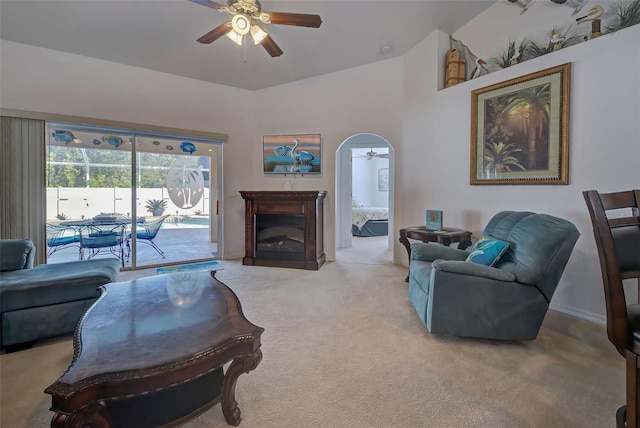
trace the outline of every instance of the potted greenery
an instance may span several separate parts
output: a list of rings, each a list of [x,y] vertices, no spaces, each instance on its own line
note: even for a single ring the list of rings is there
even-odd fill
[[[627,3],[621,2],[614,6],[614,11],[616,18],[614,22],[606,26],[606,33],[612,33],[634,25],[640,24],[640,0],[634,0]]]
[[[145,209],[149,212],[154,216],[161,216],[167,208],[167,201],[160,199],[151,199],[146,201]]]

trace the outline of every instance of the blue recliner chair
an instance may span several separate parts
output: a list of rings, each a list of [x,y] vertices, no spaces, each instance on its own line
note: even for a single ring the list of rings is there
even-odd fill
[[[508,243],[508,247],[492,266],[466,261],[476,246],[467,251],[430,243],[414,243],[411,247],[409,286],[409,298],[420,318],[430,332],[460,336],[508,340],[532,340],[536,338],[550,302],[580,233],[570,221],[548,215],[529,212],[502,211],[494,216],[483,231],[483,236],[489,236]]]

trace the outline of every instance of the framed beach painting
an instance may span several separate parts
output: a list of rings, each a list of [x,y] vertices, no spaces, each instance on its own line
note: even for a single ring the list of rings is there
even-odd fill
[[[378,191],[388,191],[389,189],[389,168],[379,168],[378,171]]]
[[[321,173],[321,134],[288,134],[286,135],[267,135],[263,136],[263,172],[266,174],[317,174]]]
[[[571,63],[550,68],[472,91],[471,120],[470,184],[568,184],[570,89]]]

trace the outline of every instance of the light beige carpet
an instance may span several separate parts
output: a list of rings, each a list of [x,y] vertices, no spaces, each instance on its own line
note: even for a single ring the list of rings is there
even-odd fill
[[[249,320],[265,329],[262,339],[263,360],[255,370],[239,377],[236,394],[245,428],[327,427],[614,427],[615,410],[624,403],[624,360],[607,340],[604,327],[554,312],[549,312],[537,341],[510,343],[430,335],[420,322],[407,298],[406,268],[388,263],[386,254],[366,256],[366,248],[356,248],[338,253],[338,262],[328,263],[318,271],[312,271],[243,266],[238,262],[223,261],[218,277],[235,291]],[[1,427],[48,427],[52,413],[48,410],[51,398],[42,391],[60,376],[71,361],[72,343],[69,338],[40,344],[33,349],[1,356]],[[219,405],[184,426],[191,427],[227,427]],[[377,256],[380,264],[371,264]]]

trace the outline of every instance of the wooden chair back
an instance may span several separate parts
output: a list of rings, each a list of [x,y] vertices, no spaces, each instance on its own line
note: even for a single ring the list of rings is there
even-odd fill
[[[582,192],[589,211],[598,252],[605,294],[608,337],[621,355],[625,356],[625,349],[631,349],[635,354],[640,354],[640,349],[633,349],[633,341],[629,327],[626,301],[623,284],[623,279],[640,278],[640,190],[631,190],[605,194],[601,194],[594,190]]]

